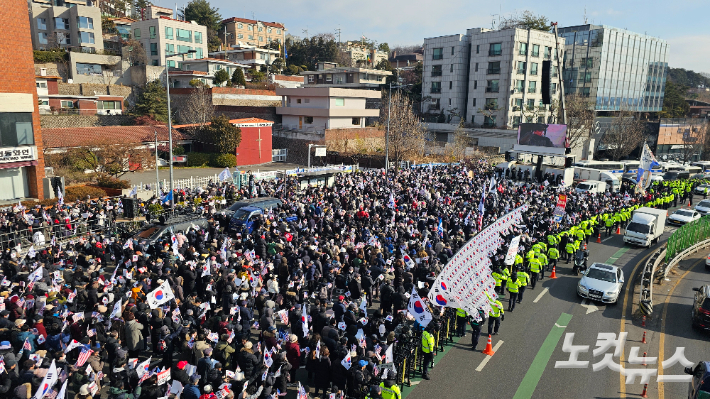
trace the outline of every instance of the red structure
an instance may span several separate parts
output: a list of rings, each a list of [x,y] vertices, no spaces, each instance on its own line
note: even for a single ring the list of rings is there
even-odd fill
[[[246,118],[244,119],[238,119],[230,120],[230,123],[240,128],[242,139],[240,144],[236,151],[237,161],[237,166],[244,166],[268,163],[272,161],[272,130],[273,122],[266,120],[255,118]]]

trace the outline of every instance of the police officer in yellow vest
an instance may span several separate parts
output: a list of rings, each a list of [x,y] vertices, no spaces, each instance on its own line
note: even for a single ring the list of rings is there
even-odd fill
[[[425,329],[422,334],[422,341],[423,363],[423,371],[422,378],[429,380],[430,378],[428,372],[429,366],[433,361],[435,344],[435,340],[434,338],[428,329]]]
[[[468,316],[467,312],[463,309],[457,308],[456,311],[457,335],[461,337],[465,335],[466,329],[467,316]]]
[[[517,272],[514,272],[511,276],[506,282],[506,286],[510,295],[509,302],[508,311],[514,311],[515,305],[516,304],[519,291],[520,283],[517,276]]]
[[[530,278],[528,274],[528,273],[522,270],[518,270],[517,274],[519,285],[519,291],[518,298],[517,302],[520,303],[522,302],[524,292],[528,284]]]
[[[574,240],[571,236],[565,247],[565,250],[567,254],[567,262],[565,263],[569,264],[570,261],[575,250]]]
[[[529,269],[531,274],[531,281],[532,289],[535,289],[536,283],[538,279],[540,271],[541,265],[540,260],[536,258],[535,258],[530,261],[530,265]]]
[[[544,252],[537,255],[536,254],[536,259],[538,259],[540,263],[540,280],[544,279],[544,273],[546,268],[548,264],[548,259]]]
[[[497,335],[500,326],[500,322],[504,319],[504,309],[502,303],[497,299],[494,301],[490,301],[491,306],[491,310],[489,313],[488,331],[488,335]]]
[[[401,392],[396,382],[397,374],[391,369],[387,369],[387,379],[380,384],[381,392],[382,399],[401,399]]]
[[[559,252],[557,248],[553,247],[551,247],[548,251],[549,264],[553,265],[551,266],[556,266],[557,262],[557,260],[559,257]]]

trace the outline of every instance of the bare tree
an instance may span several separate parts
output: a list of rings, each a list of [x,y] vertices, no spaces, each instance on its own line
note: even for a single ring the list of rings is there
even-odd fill
[[[389,124],[390,128],[389,139],[389,151],[390,159],[395,162],[396,167],[399,167],[399,162],[407,158],[423,154],[425,142],[426,132],[420,122],[418,117],[414,114],[411,101],[405,96],[398,91],[387,94],[391,96],[391,107],[389,107],[389,98],[383,98],[382,105],[380,112],[380,123],[386,128],[389,114]]]
[[[454,132],[454,141],[449,146],[450,151],[449,155],[450,155],[453,161],[459,161],[466,158],[466,152],[468,147],[472,147],[472,141],[466,132],[464,128],[464,124],[462,119],[457,128]]]
[[[127,48],[127,56],[130,66],[139,65],[145,65],[148,61],[145,50],[142,45],[138,40],[132,39],[128,39],[124,44],[124,48]]]
[[[215,112],[215,108],[212,101],[212,90],[203,86],[197,86],[183,103],[178,113],[178,118],[182,124],[198,124],[200,129],[205,124],[211,121]]]
[[[569,140],[570,148],[575,148],[583,144],[589,139],[594,128],[595,118],[594,104],[588,98],[576,95],[565,96],[565,106],[567,114],[567,133]]]
[[[627,110],[622,110],[612,121],[611,125],[602,138],[602,143],[606,148],[606,152],[614,161],[618,160],[634,151],[644,140],[645,123],[637,118],[633,113]]]
[[[707,136],[708,124],[692,124],[683,125],[678,129],[682,129],[682,141],[683,143],[680,148],[680,160],[684,163],[691,161],[695,155],[701,155]]]

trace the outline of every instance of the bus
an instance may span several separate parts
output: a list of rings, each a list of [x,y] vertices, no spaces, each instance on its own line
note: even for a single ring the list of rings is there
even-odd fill
[[[710,161],[695,161],[697,162],[693,162],[689,165],[693,166],[701,168],[703,172],[710,172]]]
[[[574,166],[610,172],[610,173],[615,174],[622,175],[624,172],[624,161],[596,161],[582,160],[574,163]]]

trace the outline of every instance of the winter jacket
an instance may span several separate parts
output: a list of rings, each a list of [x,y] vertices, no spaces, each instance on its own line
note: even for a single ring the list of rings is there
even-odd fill
[[[144,328],[143,325],[134,319],[125,324],[125,334],[127,349],[133,351],[142,349],[143,341],[143,335],[141,331]]]

